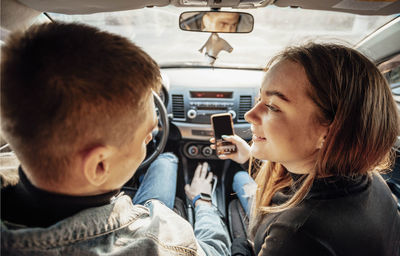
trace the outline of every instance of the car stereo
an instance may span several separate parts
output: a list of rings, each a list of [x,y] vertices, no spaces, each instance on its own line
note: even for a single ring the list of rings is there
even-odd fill
[[[227,102],[219,100],[215,101],[210,100],[205,102],[199,101],[189,101],[189,108],[186,113],[189,120],[190,118],[192,123],[210,123],[210,116],[214,114],[223,113],[229,112],[234,120],[236,117],[236,112],[234,108],[234,102]]]
[[[209,88],[208,90],[173,90],[171,93],[171,111],[173,115],[173,121],[200,124],[210,124],[210,116],[214,114],[225,113],[230,113],[234,123],[238,123],[245,122],[244,117],[244,113],[248,111],[251,108],[255,93],[251,90],[243,88],[237,88],[233,91],[226,88],[216,88],[213,90]]]
[[[240,87],[233,90],[227,86],[223,86],[214,88],[208,87],[203,89],[194,89],[181,86],[175,86],[169,91],[170,103],[168,106],[168,112],[172,114],[172,123],[178,128],[183,139],[208,140],[213,134],[210,119],[211,115],[223,113],[230,113],[234,124],[235,133],[246,139],[251,138],[250,126],[244,118],[245,113],[250,110],[252,106],[259,89],[258,87]]]

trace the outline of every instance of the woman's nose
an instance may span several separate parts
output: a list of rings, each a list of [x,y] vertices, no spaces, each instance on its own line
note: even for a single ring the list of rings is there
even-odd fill
[[[258,114],[258,108],[257,110],[258,104],[257,104],[244,115],[246,121],[251,124],[259,125],[261,124],[261,120]]]

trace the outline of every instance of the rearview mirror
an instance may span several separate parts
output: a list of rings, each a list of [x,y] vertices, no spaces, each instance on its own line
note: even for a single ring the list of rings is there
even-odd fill
[[[182,30],[191,31],[206,32],[229,33],[248,33],[253,30],[254,20],[253,16],[251,14],[240,12],[230,12],[208,11],[198,11],[194,12],[185,12],[180,15],[179,25]]]

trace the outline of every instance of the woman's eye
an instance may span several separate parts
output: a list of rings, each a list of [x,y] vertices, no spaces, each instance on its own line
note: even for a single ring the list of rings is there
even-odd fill
[[[281,111],[277,108],[271,105],[267,104],[264,105],[270,110],[274,112],[278,112]]]

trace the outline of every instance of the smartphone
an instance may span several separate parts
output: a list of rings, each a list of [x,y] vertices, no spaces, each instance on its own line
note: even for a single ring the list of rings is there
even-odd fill
[[[229,154],[233,153],[237,151],[236,145],[222,139],[222,135],[234,135],[232,116],[228,113],[224,113],[220,114],[217,114],[211,115],[211,121],[213,128],[215,140],[216,150],[217,155],[225,154]]]

